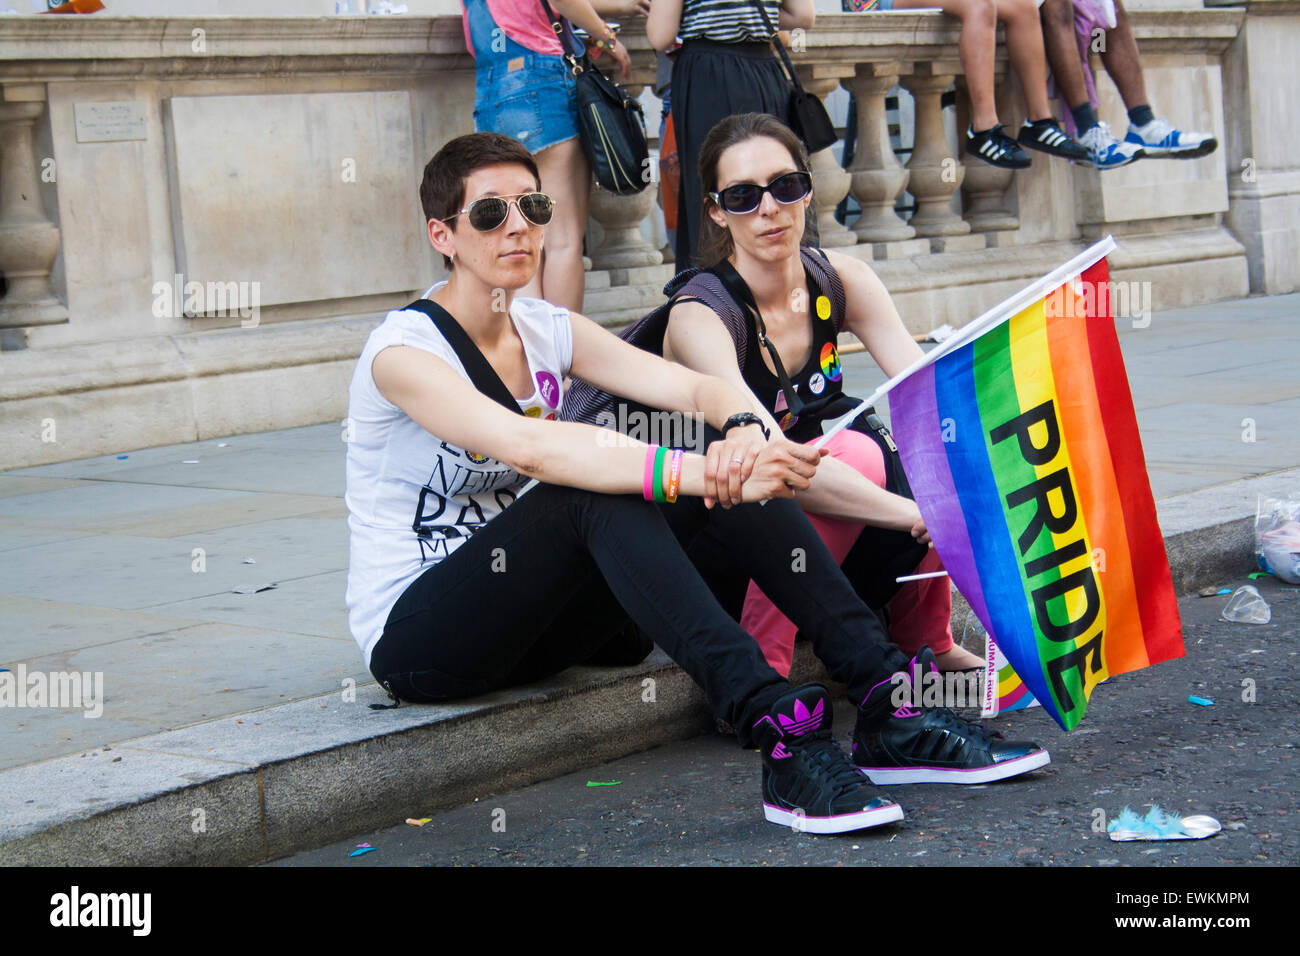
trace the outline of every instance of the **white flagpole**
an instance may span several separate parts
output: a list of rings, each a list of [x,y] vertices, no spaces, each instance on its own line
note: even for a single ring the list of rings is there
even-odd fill
[[[998,304],[964,326],[937,347],[882,385],[850,412],[836,421],[812,447],[819,448],[909,376],[988,331],[1079,274],[1115,249],[1116,244],[1112,236],[1108,235],[1064,264]]]

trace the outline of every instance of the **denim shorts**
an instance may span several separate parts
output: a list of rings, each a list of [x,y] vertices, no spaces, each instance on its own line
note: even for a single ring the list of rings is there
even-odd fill
[[[476,131],[501,133],[517,139],[535,154],[546,148],[578,137],[576,81],[562,57],[527,53],[510,59],[500,58],[489,64],[480,64],[477,75],[474,117]]]

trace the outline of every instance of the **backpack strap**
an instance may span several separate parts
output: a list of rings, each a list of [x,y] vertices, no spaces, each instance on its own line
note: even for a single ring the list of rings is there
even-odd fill
[[[736,354],[739,368],[744,369],[747,360],[748,340],[748,320],[742,304],[730,291],[722,279],[711,270],[700,271],[687,283],[681,286],[676,296],[668,304],[669,308],[680,302],[699,302],[715,313],[722,322],[731,337]]]
[[[475,387],[482,393],[504,407],[522,416],[522,412],[517,401],[467,333],[446,310],[436,303],[427,299],[420,299],[405,307],[410,310],[421,312],[430,318],[457,355]]]
[[[843,330],[847,305],[847,296],[839,274],[831,264],[824,251],[819,248],[803,247],[801,251],[804,265],[819,287],[822,294],[827,296],[832,306],[832,316],[837,336]]]

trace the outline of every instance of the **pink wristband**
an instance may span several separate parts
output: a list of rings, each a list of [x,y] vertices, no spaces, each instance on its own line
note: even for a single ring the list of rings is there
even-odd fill
[[[653,490],[653,476],[655,459],[657,450],[659,446],[655,445],[650,445],[647,449],[644,471],[643,488],[643,496],[646,501],[654,501]]]

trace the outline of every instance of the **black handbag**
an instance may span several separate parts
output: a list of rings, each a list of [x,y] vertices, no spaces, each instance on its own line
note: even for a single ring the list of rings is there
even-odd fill
[[[540,0],[565,51],[564,57],[576,80],[578,107],[578,127],[584,152],[600,186],[618,196],[640,193],[650,182],[649,155],[642,106],[619,86],[596,69],[584,51],[580,59],[569,53],[563,26],[547,0]]]
[[[789,126],[804,143],[810,155],[834,144],[839,138],[827,111],[820,98],[802,88],[796,72],[780,38],[760,0],[754,0],[766,26],[772,32],[772,42],[784,65],[792,84],[787,120]]]

